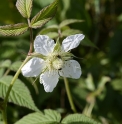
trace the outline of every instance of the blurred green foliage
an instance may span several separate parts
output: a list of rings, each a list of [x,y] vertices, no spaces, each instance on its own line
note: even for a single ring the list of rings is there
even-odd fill
[[[79,80],[69,79],[70,85],[71,90],[76,107],[79,113],[83,113],[92,117],[100,122],[104,124],[122,124],[122,52],[122,15],[122,1],[120,0],[114,1],[116,0],[60,0],[58,11],[54,19],[49,22],[43,29],[55,24],[59,25],[63,20],[70,19],[75,19],[84,20],[84,22],[68,25],[68,28],[79,30],[84,34],[96,45],[98,49],[91,47],[81,45],[76,49],[72,51],[75,56],[80,57],[76,59],[80,62],[82,69],[83,74]],[[26,78],[21,75],[20,74],[19,79],[22,80],[29,89],[37,107],[41,110],[48,108],[57,110],[64,116],[67,114],[72,113],[67,97],[64,85],[62,78],[55,89],[52,93],[46,93],[43,88],[38,79],[33,87],[32,83],[36,80],[32,78]],[[25,58],[28,52],[29,48],[29,32],[28,32],[20,36],[14,37],[6,37],[0,36],[0,78],[4,75],[14,75],[16,70],[19,66],[12,64],[15,62],[21,63]],[[16,0],[3,0],[0,5],[0,25],[10,24],[12,23],[27,22],[21,16],[17,10],[15,6]],[[11,124],[18,120],[32,111],[10,103],[8,107],[8,115],[9,123]],[[53,2],[53,0],[34,0],[32,15],[34,15],[38,12],[44,7]],[[42,30],[40,29],[34,31],[34,37]]]

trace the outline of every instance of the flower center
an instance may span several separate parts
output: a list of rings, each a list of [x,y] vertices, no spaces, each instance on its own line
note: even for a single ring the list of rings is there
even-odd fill
[[[45,60],[48,70],[58,70],[62,69],[64,62],[64,61],[61,55],[61,52],[54,52],[50,54],[46,57],[46,62]]]
[[[46,65],[49,71],[52,70],[61,70],[63,68],[64,64],[65,61],[71,59],[72,54],[68,53],[70,52],[55,51],[51,53],[47,56],[46,57],[45,59]]]
[[[62,59],[59,58],[55,59],[52,63],[52,65],[55,69],[60,70],[62,69],[64,62]]]

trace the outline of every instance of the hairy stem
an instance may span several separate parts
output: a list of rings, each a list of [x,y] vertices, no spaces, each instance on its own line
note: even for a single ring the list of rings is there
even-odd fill
[[[69,84],[67,78],[64,78],[64,81],[67,94],[68,98],[71,108],[73,111],[74,112],[76,113],[77,112],[75,107],[73,101],[69,87]]]
[[[28,24],[30,32],[30,48],[28,54],[29,56],[33,51],[33,31],[30,24],[30,19],[26,20],[28,21]]]
[[[4,100],[4,110],[2,112],[4,124],[7,124],[7,116],[6,111],[7,107],[7,103],[9,96],[11,90],[13,86],[21,71],[21,68],[28,62],[26,61],[30,61],[28,60],[32,57],[31,56],[27,56],[25,60],[20,67],[14,76],[8,88],[6,96]]]

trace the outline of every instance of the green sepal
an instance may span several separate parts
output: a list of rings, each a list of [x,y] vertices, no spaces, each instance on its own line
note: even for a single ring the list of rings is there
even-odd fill
[[[69,60],[73,57],[75,56],[71,53],[69,52],[63,52],[62,55],[61,55],[64,60]]]
[[[60,51],[61,50],[61,46],[59,40],[59,38],[58,38],[55,45],[53,52],[56,51]]]

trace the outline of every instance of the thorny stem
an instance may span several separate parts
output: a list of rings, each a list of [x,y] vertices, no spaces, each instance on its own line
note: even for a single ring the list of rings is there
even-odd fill
[[[64,78],[64,81],[67,94],[71,108],[75,114],[77,112],[75,107],[73,101],[69,87],[69,84],[67,78]]]
[[[7,124],[7,116],[6,111],[7,107],[7,103],[9,96],[11,90],[13,86],[21,71],[21,69],[27,62],[28,61],[30,60],[31,56],[27,56],[26,58],[16,73],[13,78],[8,88],[8,90],[6,96],[4,100],[4,110],[2,112],[4,124]]]
[[[33,31],[30,24],[30,19],[26,20],[28,21],[28,24],[30,32],[30,48],[28,54],[29,55],[32,53],[33,49]]]

